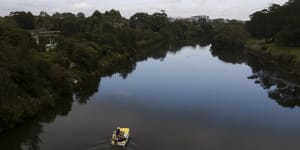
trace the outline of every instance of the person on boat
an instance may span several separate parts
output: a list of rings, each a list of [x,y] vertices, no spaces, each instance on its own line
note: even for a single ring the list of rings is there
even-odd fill
[[[116,131],[115,129],[115,136],[113,137],[115,142],[120,142],[126,139],[124,136],[124,131],[123,133],[120,129],[120,127],[117,127]]]
[[[120,127],[117,127],[116,132],[117,137],[118,136],[122,134],[121,133]]]

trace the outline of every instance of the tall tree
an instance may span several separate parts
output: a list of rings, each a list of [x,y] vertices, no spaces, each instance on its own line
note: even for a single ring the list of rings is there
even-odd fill
[[[30,30],[35,28],[35,18],[32,14],[31,12],[17,11],[16,12],[12,12],[10,13],[10,17],[13,18],[18,26],[26,30]]]

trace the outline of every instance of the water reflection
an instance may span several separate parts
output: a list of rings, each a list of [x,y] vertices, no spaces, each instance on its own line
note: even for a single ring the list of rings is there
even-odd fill
[[[110,127],[117,124],[116,120],[121,120],[125,122],[135,129],[135,134],[145,135],[132,140],[128,149],[165,149],[194,149],[193,145],[202,145],[202,148],[213,148],[220,149],[216,146],[216,140],[221,145],[238,149],[240,145],[235,145],[235,141],[245,137],[243,135],[250,135],[259,139],[254,142],[259,144],[259,142],[270,137],[258,136],[254,134],[259,132],[252,133],[237,125],[240,129],[236,129],[235,133],[236,137],[228,137],[233,131],[225,131],[218,127],[211,127],[212,121],[208,119],[204,110],[198,110],[191,113],[187,111],[183,114],[165,111],[166,112],[157,112],[153,110],[149,112],[145,112],[146,108],[143,106],[128,106],[125,104],[120,105],[126,105],[126,111],[119,106],[113,105],[106,101],[99,103],[102,105],[87,105],[89,111],[86,115],[79,112],[74,116],[79,118],[77,123],[90,117],[94,120],[88,120],[88,124],[87,128],[92,128],[91,133],[86,133],[88,136],[95,136],[95,139],[101,139],[91,145],[88,149],[115,149],[110,146]],[[238,50],[211,50],[212,55],[225,63],[240,64],[246,64],[250,66],[253,74],[248,77],[248,79],[259,85],[268,92],[268,96],[282,106],[292,108],[299,106],[300,92],[298,76],[288,75],[283,71],[278,71],[277,67],[260,60],[260,59],[244,51]],[[75,105],[71,95],[60,101],[56,108],[41,114],[35,119],[20,127],[0,135],[0,148],[12,150],[37,150],[42,142],[40,135],[43,133],[44,125],[49,124],[55,120],[58,116],[67,116],[73,118],[69,114],[71,110]],[[103,77],[111,76],[117,73],[124,79],[129,78],[131,73],[136,69],[138,63],[146,60],[150,58],[163,61],[168,54],[175,54],[181,51],[182,44],[163,45],[159,44],[136,51],[136,56],[116,63],[108,70],[102,72]],[[75,100],[81,104],[86,104],[93,95],[100,93],[99,88],[103,80],[97,76],[86,76],[75,86],[74,93]],[[166,103],[174,102],[184,108],[183,104],[177,101],[187,98],[190,103],[185,105],[193,105],[201,99],[196,93],[201,93],[204,88],[198,91],[196,85],[179,85],[184,88],[171,88],[174,90],[185,91],[180,94],[176,94],[183,97],[177,98],[171,95],[177,95],[172,91],[163,91],[157,94],[159,96],[165,96]],[[208,86],[204,84],[207,88],[214,87],[214,88],[206,90],[212,93],[203,104],[209,107],[219,109],[213,101],[217,92],[222,93],[222,87],[212,86]],[[238,97],[240,93],[231,92],[233,93],[224,93],[229,95],[227,107],[225,111],[230,111],[237,101],[229,102],[233,95]],[[162,131],[172,136],[171,140],[168,136],[160,136],[159,139],[153,138],[157,136],[157,133],[152,131]],[[141,94],[147,102],[151,100],[146,98],[150,91],[146,91],[145,95]],[[171,78],[170,86],[179,86]],[[139,145],[150,145],[153,143],[160,143],[146,148]],[[80,126],[76,126],[73,132],[79,133]],[[157,97],[153,96],[151,103],[155,103]],[[119,114],[126,114],[129,118],[123,118]],[[156,110],[163,103],[156,103]],[[124,103],[131,100],[126,100],[126,97],[122,97]],[[215,81],[217,86],[221,82],[227,82],[225,81]],[[106,122],[109,122],[107,126],[100,126]],[[183,93],[192,90],[189,95]],[[110,98],[104,97],[109,101],[114,101]],[[191,74],[194,68],[188,68],[189,69]],[[118,104],[121,102],[117,101],[112,104]],[[142,116],[136,112],[143,112]],[[69,127],[62,127],[59,131]],[[230,118],[236,119],[233,114]],[[211,79],[217,80],[219,79],[211,77]],[[272,145],[271,139],[268,145]],[[224,123],[219,126],[225,127]],[[214,83],[209,81],[203,83]],[[205,76],[205,69],[202,75]],[[206,76],[213,76],[212,73]],[[97,133],[92,135],[92,131]],[[172,76],[176,76],[175,72]],[[241,106],[247,105],[243,103]],[[101,109],[101,113],[97,112]],[[97,137],[101,134],[101,138]],[[248,147],[256,147],[250,145]],[[195,132],[197,134],[190,134]]]
[[[40,138],[40,134],[43,133],[43,125],[48,124],[52,122],[59,116],[67,116],[70,111],[72,107],[73,99],[71,95],[67,95],[60,100],[57,100],[57,106],[51,110],[43,112],[36,117],[35,119],[28,121],[23,125],[12,130],[6,132],[0,135],[0,148],[10,150],[38,150],[40,142],[42,142]],[[101,71],[102,77],[111,76],[117,73],[124,79],[125,79],[135,70],[137,62],[143,61],[149,58],[158,59],[162,60],[166,57],[168,52],[172,52],[175,53],[180,50],[180,47],[182,47],[182,43],[178,43],[176,44],[167,45],[165,44],[159,44],[149,47],[137,50],[135,57],[120,61],[115,63],[113,67],[102,72]],[[84,75],[79,82],[75,86],[74,91],[75,100],[82,104],[86,104],[89,99],[93,95],[98,92],[98,89],[101,81],[101,77],[92,75]],[[108,136],[104,142],[106,146],[105,149],[109,148],[114,149],[113,147],[107,147],[110,141]],[[99,143],[95,148],[99,150]],[[102,143],[103,141],[99,142]]]
[[[107,76],[111,76],[116,73],[120,75],[123,79],[126,79],[135,69],[138,62],[144,61],[149,58],[158,59],[162,61],[166,57],[168,52],[171,52],[175,54],[176,52],[182,50],[179,48],[183,46],[182,45],[181,43],[167,45],[162,43],[158,43],[158,44],[152,46],[137,50],[136,53],[135,57],[130,57],[124,60],[115,63],[113,66],[101,73],[103,77]],[[98,88],[100,83],[101,77],[90,75],[86,75],[82,77],[80,82],[76,85],[74,90],[75,98],[81,103],[86,103],[89,98],[94,94],[98,92]]]
[[[292,65],[288,64],[284,67],[283,66],[275,65],[270,61],[265,61],[265,58],[261,58],[243,50],[229,49],[225,50],[215,49],[211,51],[213,56],[217,57],[221,60],[228,63],[236,64],[240,64],[244,63],[250,66],[252,70],[253,74],[247,78],[254,81],[254,83],[258,84],[264,89],[268,92],[269,97],[277,102],[280,106],[286,107],[293,108],[300,105],[300,89],[299,76],[289,73],[291,69]]]
[[[78,83],[75,87],[74,91],[75,97],[80,103],[87,103],[87,101],[91,96],[97,92],[98,92],[98,88],[100,83],[101,78],[100,78],[97,76],[87,76],[86,78],[82,78],[82,81]]]
[[[218,59],[223,61],[227,63],[238,64],[240,64],[245,63],[246,57],[245,53],[244,52],[244,51],[233,49],[225,49],[227,50],[219,49],[212,49],[210,50],[213,56],[218,57]]]
[[[255,84],[256,83],[262,86],[262,87],[268,91],[268,94],[270,98],[274,100],[279,104],[284,107],[295,108],[293,107],[300,106],[300,87],[299,76],[294,74],[290,74],[289,70],[294,68],[289,64],[286,64],[286,67],[276,65],[262,61],[259,61],[260,58],[256,57],[252,55],[248,55],[247,60],[248,65],[252,67],[253,73],[253,74],[251,78],[255,80]]]
[[[0,148],[4,150],[38,150],[39,148],[39,143],[41,142],[40,135],[43,131],[43,124],[45,123],[49,123],[53,122],[56,118],[58,116],[66,116],[71,110],[73,101],[72,97],[65,97],[64,99],[58,100],[59,105],[53,109],[43,112],[37,116],[37,117],[32,120],[28,121],[23,125],[12,130],[5,132],[4,133],[0,135]]]

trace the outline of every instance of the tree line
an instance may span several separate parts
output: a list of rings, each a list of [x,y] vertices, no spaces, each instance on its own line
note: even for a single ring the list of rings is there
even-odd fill
[[[256,38],[263,38],[267,42],[275,42],[287,46],[300,46],[300,0],[290,0],[283,5],[273,4],[266,9],[261,10],[254,13],[250,16],[250,21],[246,22],[246,27],[250,34]]]
[[[212,49],[214,50],[237,49],[243,50],[244,46],[250,39],[261,40],[268,44],[270,43],[274,43],[277,45],[285,47],[299,47],[300,45],[300,0],[290,0],[282,5],[272,4],[266,9],[261,10],[254,13],[250,15],[250,20],[245,22],[241,22],[236,20],[227,20],[227,22],[220,22],[212,23],[213,28]]]

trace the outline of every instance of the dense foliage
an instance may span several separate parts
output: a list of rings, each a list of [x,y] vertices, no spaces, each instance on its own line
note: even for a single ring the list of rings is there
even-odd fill
[[[141,51],[141,47],[160,42],[166,43],[184,41],[199,41],[211,34],[212,28],[210,24],[197,22],[190,22],[183,20],[178,20],[174,22],[170,22],[167,15],[163,12],[153,13],[155,14],[139,13],[135,14],[129,19],[123,18],[119,12],[114,10],[103,13],[96,11],[90,16],[86,17],[83,13],[74,14],[70,13],[55,13],[51,16],[45,12],[41,12],[37,17],[29,12],[13,12],[8,16],[0,17],[0,127],[0,131],[7,128],[11,128],[47,108],[59,107],[62,101],[72,99],[73,92],[80,101],[88,97],[89,90],[82,90],[85,86],[81,83],[90,77],[105,75],[109,72],[112,72],[112,65],[120,67],[124,64],[130,64],[137,56],[137,52]],[[58,43],[56,48],[50,51],[45,51],[45,45],[49,42],[48,37],[40,37],[38,45],[33,38],[31,32],[45,31],[54,30],[60,31],[59,35],[51,38]],[[126,70],[123,69],[122,76],[126,77]]]
[[[212,48],[213,50],[224,49],[222,50],[229,49],[238,49],[242,50],[245,44],[249,38],[250,36],[248,32],[246,30],[244,24],[236,21],[230,21],[227,23],[223,23],[215,24],[214,31],[214,36],[212,42]]]
[[[266,42],[276,42],[283,45],[288,46],[300,46],[300,0],[290,0],[283,5],[272,4],[268,9],[264,9],[260,11],[255,12],[250,16],[251,20],[247,22],[246,26],[248,30],[254,37],[259,38],[264,38]]]

